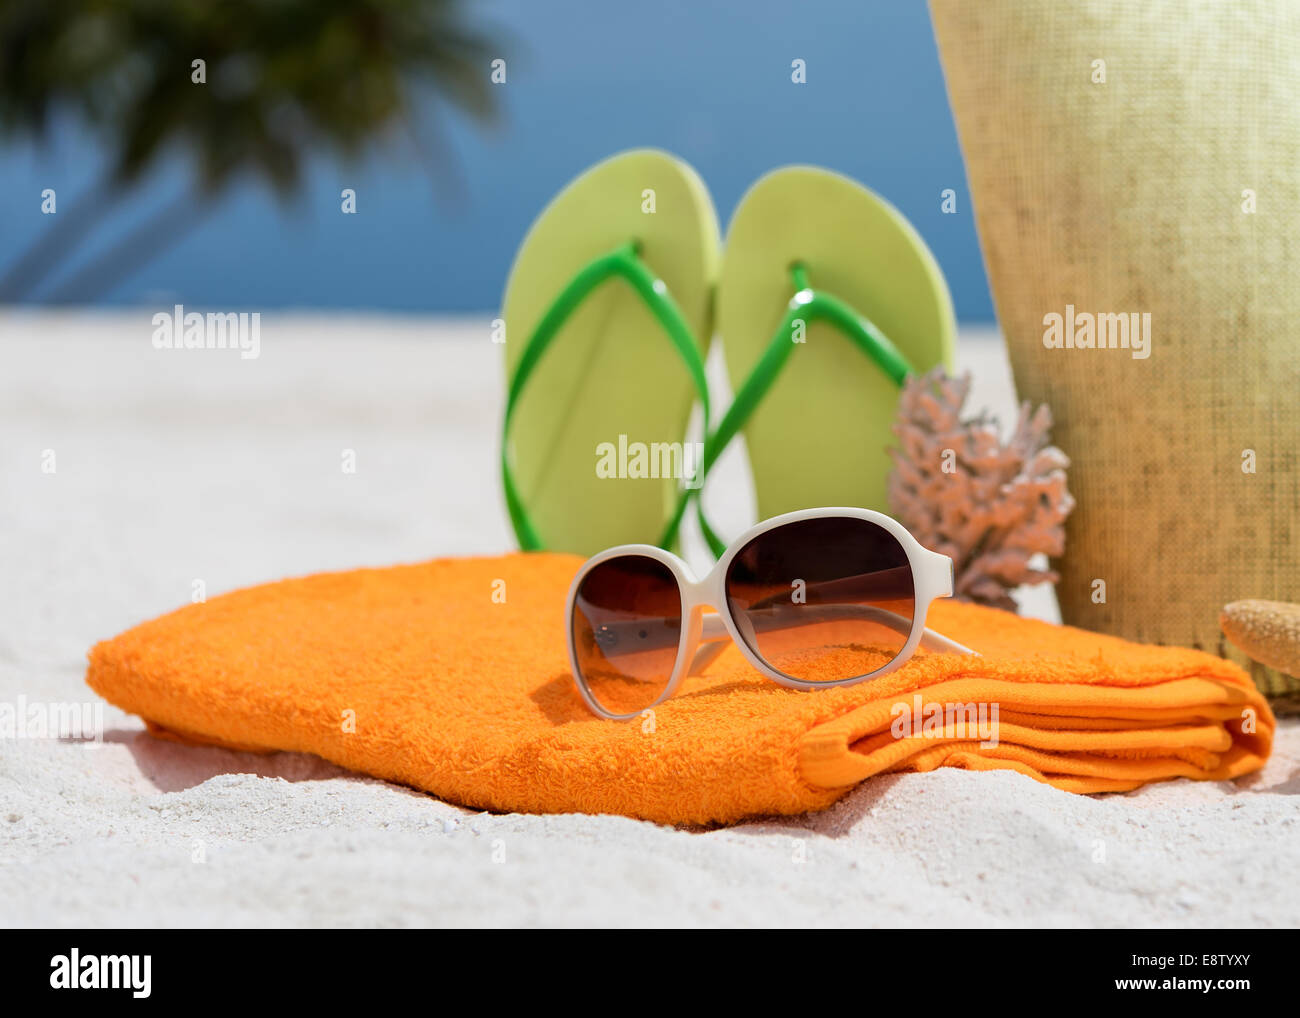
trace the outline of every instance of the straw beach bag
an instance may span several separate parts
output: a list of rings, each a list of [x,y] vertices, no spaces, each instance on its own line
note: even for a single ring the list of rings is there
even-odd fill
[[[1247,660],[1223,640],[1217,621],[1220,607],[1241,597],[1300,602],[1300,287],[1300,3],[1289,0],[1111,2],[1100,0],[931,0],[932,16],[967,168],[984,256],[1021,399],[1049,404],[1056,422],[1054,440],[1072,459],[1070,486],[1079,503],[1069,520],[1058,594],[1065,622],[1142,641],[1193,646],[1232,657],[1248,667],[1265,694],[1294,697],[1300,683]],[[1150,347],[1138,348],[1146,325]]]

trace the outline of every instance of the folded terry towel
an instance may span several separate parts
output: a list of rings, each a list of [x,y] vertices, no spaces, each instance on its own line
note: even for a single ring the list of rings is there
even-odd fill
[[[596,718],[581,702],[569,674],[562,621],[565,593],[581,560],[569,555],[517,554],[310,576],[237,591],[144,623],[92,649],[87,682],[108,700],[143,717],[156,735],[243,749],[307,751],[349,768],[422,789],[452,802],[496,811],[617,813],[668,823],[730,822],[747,816],[823,809],[865,778],[882,772],[950,766],[1014,770],[1074,793],[1121,791],[1166,778],[1230,779],[1259,768],[1270,752],[1275,721],[1266,703],[1239,667],[1197,651],[1141,645],[972,605],[938,602],[929,625],[985,656],[924,655],[874,683],[810,692],[787,690],[759,676],[733,647],[650,716],[624,724]]]

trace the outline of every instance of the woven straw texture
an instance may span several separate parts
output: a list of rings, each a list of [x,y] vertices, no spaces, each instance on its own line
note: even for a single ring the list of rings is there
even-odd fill
[[[1294,551],[1300,500],[1300,335],[1300,299],[1295,266],[1300,227],[1300,2],[1111,2],[1095,0],[931,0],[932,17],[965,159],[986,264],[1021,399],[1049,404],[1057,423],[1053,438],[1072,460],[1070,483],[1079,505],[1070,519],[1058,593],[1065,622],[1137,640],[1195,646],[1245,663],[1264,692],[1284,699],[1300,690],[1299,682],[1248,661],[1225,641],[1216,623],[1220,607],[1242,597],[1300,601],[1300,575]],[[1048,349],[1045,315],[1066,315],[1066,304],[1083,313],[1150,313],[1150,356],[1142,360],[1126,349]],[[1105,603],[1095,602],[1095,580],[1105,581]],[[1255,473],[1243,471],[1248,449],[1254,452]]]

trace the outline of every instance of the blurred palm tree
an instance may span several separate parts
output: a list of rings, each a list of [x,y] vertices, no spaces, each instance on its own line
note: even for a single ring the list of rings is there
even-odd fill
[[[406,137],[442,183],[454,183],[448,149],[433,118],[415,115],[429,93],[482,120],[496,113],[489,60],[502,55],[465,21],[461,0],[0,0],[0,132],[43,140],[58,116],[69,113],[99,135],[109,155],[100,181],[57,215],[42,238],[9,266],[0,283],[0,301],[29,299],[34,290],[85,241],[92,229],[139,186],[164,155],[181,152],[191,165],[192,190],[158,212],[57,290],[55,300],[92,300],[201,220],[237,177],[250,174],[268,182],[282,199],[298,189],[308,157],[321,151],[356,159],[378,143]],[[194,82],[196,60],[205,61],[206,84]]]

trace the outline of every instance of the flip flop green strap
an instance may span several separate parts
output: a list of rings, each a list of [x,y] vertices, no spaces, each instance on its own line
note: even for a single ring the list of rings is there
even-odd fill
[[[661,324],[687,368],[701,401],[705,434],[709,426],[709,404],[704,364],[689,326],[665,285],[641,259],[638,242],[630,241],[584,265],[561,292],[544,314],[528,340],[509,383],[504,419],[501,458],[502,477],[508,511],[521,549],[528,551],[542,550],[544,546],[518,491],[514,478],[509,451],[510,426],[518,399],[541,358],[567,319],[592,291],[611,278],[622,278],[639,295]],[[665,549],[674,542],[692,492],[691,488],[684,484],[673,514],[659,542]]]
[[[806,326],[813,321],[824,320],[834,325],[886,374],[900,388],[913,370],[907,359],[879,328],[845,301],[823,290],[810,287],[805,266],[795,262],[791,272],[796,291],[788,304],[786,314],[765,351],[737,393],[715,432],[706,438],[700,477],[705,477],[721,453],[744,425],[775,382],[795,346],[794,331],[798,322]],[[727,546],[707,522],[701,498],[697,503],[697,517],[702,531],[715,556],[720,556]]]

